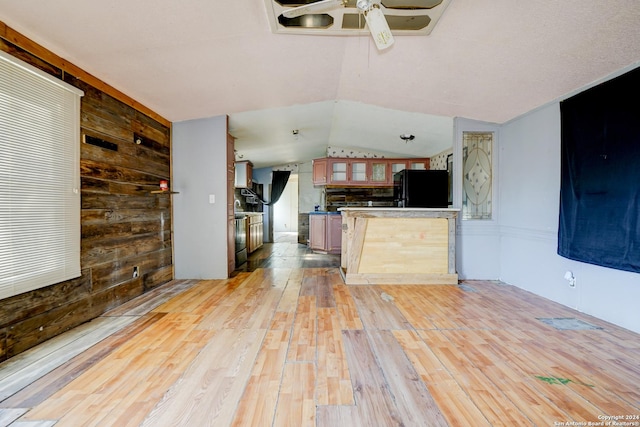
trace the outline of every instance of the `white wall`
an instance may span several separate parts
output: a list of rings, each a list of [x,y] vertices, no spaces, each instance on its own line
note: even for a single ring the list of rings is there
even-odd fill
[[[291,174],[284,190],[281,196],[274,206],[274,219],[273,228],[274,232],[298,232],[298,178],[297,174]]]
[[[298,191],[299,195],[298,200],[298,211],[301,213],[308,213],[314,210],[315,206],[319,204],[321,210],[325,210],[324,187],[313,185],[312,169],[313,165],[312,162],[299,163],[298,180]]]
[[[470,131],[495,132],[494,144],[492,152],[493,172],[492,186],[493,202],[492,220],[457,220],[456,255],[456,268],[461,279],[471,279],[496,280],[500,274],[500,245],[498,229],[498,199],[496,195],[499,190],[498,157],[496,154],[499,147],[499,125],[458,118],[454,122],[455,130],[453,178],[454,196],[453,207],[460,207],[462,202],[462,132]]]
[[[500,185],[499,197],[500,257],[500,279],[505,282],[634,331],[640,333],[640,275],[573,261],[557,255],[557,239],[560,181],[560,118],[559,103],[554,103],[503,125],[500,134],[500,154],[499,163]],[[576,288],[571,288],[563,277],[566,270],[572,271],[577,279]]]
[[[180,193],[173,196],[173,214],[175,266],[175,275],[177,279],[220,279],[228,277],[227,242],[227,213],[226,209],[227,191],[226,139],[227,135],[227,116],[216,117],[173,123],[172,149],[173,175],[172,189]],[[209,198],[212,194],[215,198],[215,203],[211,204]]]

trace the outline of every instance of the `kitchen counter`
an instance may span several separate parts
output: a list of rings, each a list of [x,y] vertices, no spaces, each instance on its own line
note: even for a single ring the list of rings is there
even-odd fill
[[[335,211],[312,211],[308,213],[311,215],[339,215],[342,213]]]
[[[455,222],[460,209],[444,208],[391,208],[339,208],[342,215],[342,234],[341,271],[346,284],[350,285],[371,284],[458,284],[458,278],[455,266]]]

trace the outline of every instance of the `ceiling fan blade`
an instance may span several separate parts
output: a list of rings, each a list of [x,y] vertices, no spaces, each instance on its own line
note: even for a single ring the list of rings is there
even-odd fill
[[[394,42],[394,38],[391,32],[385,17],[381,10],[377,7],[374,7],[365,13],[365,19],[378,50],[382,50],[391,46]]]
[[[322,0],[316,2],[301,6],[289,9],[283,12],[282,15],[287,18],[293,18],[301,16],[307,14],[312,14],[326,12],[336,9],[340,7],[344,6],[344,0]]]

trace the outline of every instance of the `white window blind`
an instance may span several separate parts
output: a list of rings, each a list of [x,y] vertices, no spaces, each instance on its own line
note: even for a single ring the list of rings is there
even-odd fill
[[[80,185],[79,178],[80,98],[83,92],[0,51],[0,299],[64,281],[80,275]]]

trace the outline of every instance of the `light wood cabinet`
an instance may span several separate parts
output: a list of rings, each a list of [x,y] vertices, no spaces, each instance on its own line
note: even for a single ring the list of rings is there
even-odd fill
[[[344,220],[341,266],[346,285],[381,284],[387,285],[414,284],[434,285],[447,284],[457,285],[458,281],[455,259],[456,221],[459,209],[407,208],[403,209],[391,208],[342,208],[341,212]],[[393,242],[393,250],[389,248]]]
[[[247,214],[247,253],[252,253],[263,245],[263,215],[259,213],[253,213],[251,214]]]
[[[322,158],[313,160],[313,185],[320,185],[338,186],[347,187],[386,187],[393,186],[393,174],[405,169],[429,169],[429,158],[401,159],[392,159],[334,158]]]
[[[338,254],[341,252],[342,234],[342,218],[340,214],[332,213],[323,213],[311,213],[309,221],[309,245],[311,250],[324,253]]]

